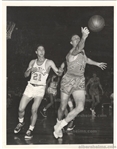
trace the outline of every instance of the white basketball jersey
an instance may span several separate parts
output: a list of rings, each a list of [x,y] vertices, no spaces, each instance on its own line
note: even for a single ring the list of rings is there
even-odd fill
[[[32,66],[37,68],[37,71],[36,72],[32,72],[31,74],[31,78],[29,82],[30,83],[38,85],[46,85],[46,81],[48,76],[48,73],[46,71],[45,64],[47,60],[46,58],[42,65],[38,65],[37,63],[37,59],[36,58],[34,65]]]

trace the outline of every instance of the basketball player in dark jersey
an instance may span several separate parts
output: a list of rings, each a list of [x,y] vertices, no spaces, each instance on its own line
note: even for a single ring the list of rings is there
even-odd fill
[[[28,81],[28,85],[27,85],[20,102],[19,109],[19,122],[15,129],[14,128],[14,133],[18,133],[20,131],[24,124],[24,119],[25,109],[28,103],[33,99],[34,99],[33,106],[32,104],[31,117],[31,123],[28,130],[27,131],[25,137],[25,139],[29,139],[32,138],[32,133],[35,126],[35,125],[37,118],[37,111],[40,104],[42,100],[45,93],[46,81],[51,68],[52,68],[54,72],[58,75],[60,75],[60,72],[52,60],[49,60],[45,58],[45,50],[43,46],[38,46],[37,51],[36,49],[37,59],[31,60],[27,69],[25,73],[25,77],[29,77],[30,73],[31,75],[30,81]]]
[[[99,88],[102,92],[103,95],[104,92],[102,88],[102,85],[101,85],[99,77],[97,77],[96,73],[93,73],[93,77],[89,79],[89,80],[86,85],[86,91],[88,94],[88,85],[89,87],[89,93],[91,97],[92,101],[92,107],[89,109],[92,111],[92,115],[95,116],[96,112],[95,111],[95,107],[99,104],[100,100],[100,95]]]
[[[65,75],[63,77],[61,83],[61,101],[60,106],[58,110],[58,117],[56,125],[54,127],[54,131],[53,133],[55,138],[61,137],[63,136],[62,129],[64,127],[78,115],[84,109],[85,97],[86,92],[85,91],[85,80],[84,76],[85,68],[86,64],[94,65],[97,66],[102,69],[102,70],[106,68],[106,63],[100,62],[102,63],[96,62],[86,57],[84,49],[85,43],[85,41],[89,34],[89,31],[87,27],[82,28],[81,26],[82,38],[80,39],[81,38],[77,35],[73,35],[71,39],[71,43],[73,47],[69,52],[66,57],[67,65],[67,71]],[[75,102],[75,106],[76,106],[72,111],[68,113],[67,117],[66,117],[63,119],[64,114],[68,101],[69,98],[72,93]]]

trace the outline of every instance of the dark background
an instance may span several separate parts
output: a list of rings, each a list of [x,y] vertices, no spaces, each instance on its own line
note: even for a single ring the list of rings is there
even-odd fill
[[[101,62],[106,62],[108,66],[106,70],[102,71],[98,67],[87,65],[86,68],[85,75],[87,79],[91,76],[93,72],[97,72],[98,76],[99,76],[105,90],[108,88],[112,91],[113,89],[113,50],[114,52],[113,46],[114,38],[113,40],[114,34],[114,7],[7,7],[7,23],[10,21],[15,22],[16,26],[12,34],[12,38],[7,41],[7,71],[8,85],[10,88],[14,88],[18,87],[18,88],[23,90],[26,84],[27,80],[28,79],[24,79],[24,72],[28,66],[29,62],[36,57],[35,50],[37,49],[37,45],[41,44],[45,47],[46,53],[46,57],[53,60],[58,68],[65,59],[66,55],[71,48],[70,39],[73,34],[77,34],[81,37],[81,27],[88,26],[88,22],[90,18],[94,15],[100,15],[104,18],[105,22],[105,26],[102,30],[98,32],[94,32],[90,31],[89,37],[87,38],[85,46],[86,55],[93,60]]]

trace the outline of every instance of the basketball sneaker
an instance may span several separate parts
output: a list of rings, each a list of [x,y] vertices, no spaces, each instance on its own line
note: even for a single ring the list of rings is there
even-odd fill
[[[24,138],[26,139],[30,139],[34,136],[32,134],[33,130],[32,132],[29,128],[26,133]]]
[[[68,126],[67,131],[72,131],[75,127],[75,125],[73,127],[69,127]]]
[[[62,122],[57,120],[57,122],[55,126],[54,127],[54,131],[56,131],[56,130],[60,124]],[[62,138],[63,137],[63,133],[61,129],[59,132],[59,138]]]
[[[22,123],[19,122],[14,130],[14,133],[16,133],[20,132],[21,128],[24,126],[24,122]]]
[[[57,139],[58,138],[62,138],[63,137],[63,133],[62,130],[57,131],[56,129],[53,133],[54,137]]]
[[[53,133],[55,138],[62,138],[63,137],[63,133],[62,130],[57,131],[59,132],[56,131],[59,125],[59,123],[57,123],[54,127],[54,132]]]
[[[73,119],[68,125],[67,130],[68,131],[72,131],[75,127]]]

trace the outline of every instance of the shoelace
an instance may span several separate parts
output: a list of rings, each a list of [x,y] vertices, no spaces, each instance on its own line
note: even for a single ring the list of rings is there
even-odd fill
[[[22,125],[23,124],[19,123],[16,128],[18,129],[18,128],[22,126]]]
[[[31,130],[28,130],[26,134],[29,135],[31,134]]]

